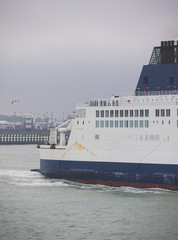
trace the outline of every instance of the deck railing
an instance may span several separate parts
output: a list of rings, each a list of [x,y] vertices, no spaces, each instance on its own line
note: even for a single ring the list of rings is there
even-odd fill
[[[128,97],[147,96],[151,96],[168,95],[178,95],[178,90],[166,90],[164,91],[139,91],[131,93],[126,92],[124,93],[119,94],[119,96],[113,96],[110,98],[103,99],[99,99],[91,100],[89,103],[81,105],[76,105],[79,106],[87,107],[90,106],[109,106],[113,105],[113,101],[114,102],[114,106],[118,106],[119,104],[119,99],[124,97]]]
[[[138,91],[133,94],[135,96],[143,96],[158,95],[176,95],[178,94],[178,90],[163,90],[161,91]]]

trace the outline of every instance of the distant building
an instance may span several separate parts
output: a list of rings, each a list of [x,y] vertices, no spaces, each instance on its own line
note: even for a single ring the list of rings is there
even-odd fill
[[[37,130],[48,130],[48,126],[46,122],[42,119],[41,118],[37,118],[36,120],[35,118],[35,123],[34,128]]]
[[[24,114],[22,115],[23,123],[23,129],[27,131],[30,131],[34,129],[34,115],[32,114]]]
[[[0,121],[0,129],[9,129],[13,128],[13,126],[14,124],[10,122],[6,121]]]
[[[21,130],[23,126],[22,123],[23,122],[15,122],[14,129],[19,130]]]

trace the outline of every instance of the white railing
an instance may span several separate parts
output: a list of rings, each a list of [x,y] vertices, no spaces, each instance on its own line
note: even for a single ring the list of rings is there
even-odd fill
[[[167,95],[178,95],[178,90],[166,90],[164,91],[145,91],[129,92],[125,92],[121,93],[117,96],[112,96],[111,98],[99,99],[94,99],[89,102],[83,103],[79,103],[76,105],[76,109],[85,109],[90,106],[91,107],[109,106],[113,105],[113,101],[114,102],[114,106],[120,105],[118,104],[120,103],[119,99],[125,97],[142,96],[150,96]]]
[[[133,94],[136,96],[143,96],[158,95],[177,95],[178,94],[178,90],[164,90],[162,91],[146,91],[138,92],[138,91]]]
[[[84,106],[92,106],[96,107],[101,106],[111,106],[114,102],[114,106],[116,106],[120,104],[119,98],[121,97],[125,97],[142,96],[150,96],[167,95],[178,95],[178,90],[166,90],[164,91],[139,91],[130,93],[130,92],[125,93],[127,92],[122,93],[117,96],[113,96],[110,98],[103,99],[99,99],[91,100],[90,103],[86,103],[88,104]]]

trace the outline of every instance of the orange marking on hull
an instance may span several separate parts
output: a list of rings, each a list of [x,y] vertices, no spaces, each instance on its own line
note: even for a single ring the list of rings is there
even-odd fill
[[[97,156],[92,152],[90,151],[86,148],[77,142],[76,141],[74,145],[77,150],[86,151],[92,155]]]
[[[61,158],[65,157],[68,152],[74,147],[77,149],[75,150],[86,151],[91,154],[91,155],[96,156],[95,154],[87,149],[76,141],[70,148],[66,150],[66,151],[61,157]]]

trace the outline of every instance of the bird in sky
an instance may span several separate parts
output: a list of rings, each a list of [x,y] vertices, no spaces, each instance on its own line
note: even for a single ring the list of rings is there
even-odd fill
[[[14,100],[10,103],[13,104],[16,102],[21,102],[18,100]]]

